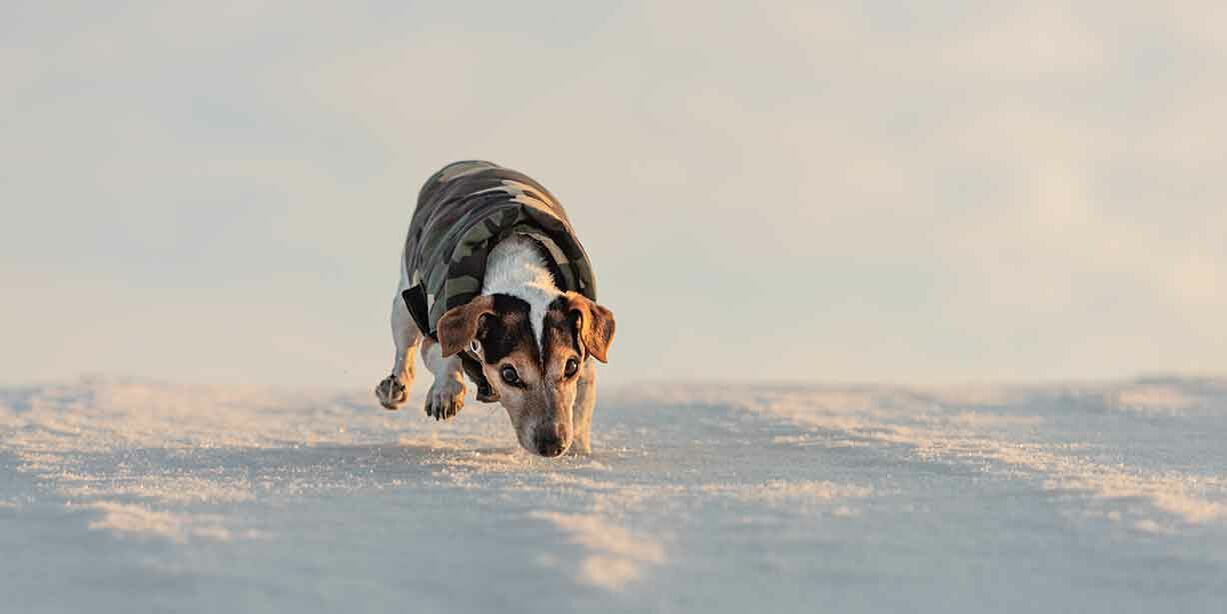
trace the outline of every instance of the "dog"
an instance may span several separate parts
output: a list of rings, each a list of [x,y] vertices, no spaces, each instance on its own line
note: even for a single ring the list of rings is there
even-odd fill
[[[465,403],[466,376],[476,384],[478,401],[502,403],[522,448],[545,457],[557,457],[568,451],[590,454],[591,419],[597,396],[595,360],[605,363],[616,329],[612,311],[596,302],[595,278],[587,256],[560,204],[544,187],[526,175],[487,161],[462,161],[448,165],[429,178],[420,191],[402,252],[400,277],[390,316],[395,355],[391,373],[376,386],[375,393],[382,407],[396,411],[406,400],[415,375],[414,361],[419,349],[434,378],[425,402],[426,415],[442,421],[456,416]]]

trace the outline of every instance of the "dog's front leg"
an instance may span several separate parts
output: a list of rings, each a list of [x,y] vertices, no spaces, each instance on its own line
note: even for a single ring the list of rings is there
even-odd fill
[[[442,355],[439,344],[428,337],[423,340],[423,361],[434,376],[434,380],[428,392],[425,407],[426,414],[439,420],[446,420],[456,415],[463,406],[466,392],[462,359],[457,355],[445,358]]]
[[[574,439],[570,450],[581,455],[591,453],[590,435],[592,415],[596,401],[597,395],[596,373],[594,361],[590,358],[585,361],[577,384],[576,395],[572,411],[572,424]]]
[[[391,326],[396,352],[391,373],[376,386],[375,393],[382,406],[390,410],[396,410],[407,398],[415,376],[415,358],[422,339],[422,335],[413,320],[399,293],[393,299],[391,315]]]

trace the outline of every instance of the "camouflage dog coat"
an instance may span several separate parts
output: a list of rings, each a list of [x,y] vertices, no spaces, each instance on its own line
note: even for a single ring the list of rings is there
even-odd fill
[[[404,257],[409,286],[401,295],[420,330],[437,340],[437,322],[447,310],[467,303],[481,293],[488,253],[498,242],[514,233],[524,234],[536,240],[550,257],[547,262],[559,290],[577,292],[592,300],[596,299],[595,281],[587,255],[575,235],[563,208],[545,188],[524,174],[484,161],[463,161],[450,164],[431,176],[422,187],[407,235]]]

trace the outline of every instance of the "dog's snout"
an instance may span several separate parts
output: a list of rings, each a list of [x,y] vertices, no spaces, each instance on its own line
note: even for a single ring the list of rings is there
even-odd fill
[[[562,440],[552,435],[546,435],[539,438],[537,443],[538,451],[542,456],[549,457],[554,457],[560,455],[563,449]]]
[[[535,437],[537,450],[540,455],[547,457],[555,457],[561,455],[565,448],[565,443],[566,435],[565,428],[560,425],[544,425],[538,428]]]

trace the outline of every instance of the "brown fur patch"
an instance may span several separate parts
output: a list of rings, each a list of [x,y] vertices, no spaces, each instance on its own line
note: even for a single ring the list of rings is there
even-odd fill
[[[444,357],[449,357],[464,349],[476,336],[479,324],[484,316],[495,314],[496,305],[492,296],[480,296],[465,304],[448,310],[439,320],[437,324],[437,334],[439,339],[440,349]]]
[[[612,311],[575,292],[568,292],[564,296],[567,302],[567,308],[570,314],[576,314],[579,320],[578,333],[584,348],[587,352],[601,362],[607,362],[607,356],[608,348],[612,343],[615,332],[615,322]]]

